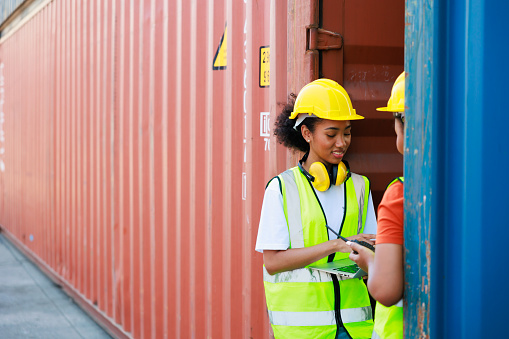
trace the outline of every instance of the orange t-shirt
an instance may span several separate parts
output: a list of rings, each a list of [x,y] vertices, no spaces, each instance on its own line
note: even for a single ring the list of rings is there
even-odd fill
[[[403,221],[404,214],[403,209],[403,182],[397,181],[387,189],[378,208],[378,216],[377,231],[376,244],[387,243],[403,245],[404,240],[403,231],[404,224]]]

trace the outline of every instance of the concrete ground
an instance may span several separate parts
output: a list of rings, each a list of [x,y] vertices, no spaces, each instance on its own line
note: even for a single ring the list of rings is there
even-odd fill
[[[5,339],[33,338],[42,339],[52,339],[63,338],[67,339],[82,338],[112,338],[87,315],[60,287],[55,284],[19,251],[0,233],[0,338]]]

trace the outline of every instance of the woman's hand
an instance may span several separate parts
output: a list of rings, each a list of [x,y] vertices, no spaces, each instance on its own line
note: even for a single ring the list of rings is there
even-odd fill
[[[358,266],[366,272],[369,273],[369,267],[374,263],[375,257],[375,253],[370,249],[354,242],[349,241],[349,242],[345,243],[350,247],[352,251],[350,254],[349,258],[355,262],[356,262]],[[357,251],[357,254],[353,253]]]
[[[263,254],[265,266],[269,274],[273,274],[296,269],[304,267],[313,263],[333,253],[339,252],[346,253],[350,252],[352,250],[343,239],[333,239],[320,244],[309,247],[283,250],[264,250]],[[360,241],[365,241],[372,244],[374,243],[370,240],[375,238],[376,235],[372,234],[360,234],[347,238],[351,240],[356,239]]]
[[[347,243],[339,238],[308,247],[283,250],[264,250],[263,255],[265,267],[268,273],[272,275],[276,273],[302,268],[315,262],[333,253],[340,251],[341,249],[345,252],[349,252],[350,248],[345,244]]]
[[[348,253],[351,252],[351,249],[344,240],[340,239],[333,239],[335,240],[331,240],[335,245],[335,250],[334,252]]]
[[[346,238],[349,240],[353,240],[364,241],[372,245],[374,245],[375,244],[373,240],[376,239],[376,235],[374,234],[366,234],[362,233],[352,236]]]
[[[372,245],[374,245],[373,239],[377,238],[375,234],[356,234],[358,235],[350,236],[345,239],[352,240],[364,241]],[[334,239],[336,247],[336,251],[334,252],[339,252],[346,253],[351,252],[351,249],[344,240],[340,239]]]

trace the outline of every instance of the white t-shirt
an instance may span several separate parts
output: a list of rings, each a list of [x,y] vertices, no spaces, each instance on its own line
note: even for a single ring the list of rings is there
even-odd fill
[[[285,250],[289,248],[290,243],[287,224],[283,207],[283,198],[279,186],[279,180],[273,179],[266,189],[263,202],[255,250],[262,253],[264,249],[271,250]],[[340,228],[344,213],[344,184],[339,186],[334,186],[324,192],[314,189],[322,206],[329,226],[338,233]],[[373,203],[370,191],[366,220],[364,229],[364,233],[372,234],[376,234],[377,226]],[[336,235],[329,231],[329,239],[337,239]]]

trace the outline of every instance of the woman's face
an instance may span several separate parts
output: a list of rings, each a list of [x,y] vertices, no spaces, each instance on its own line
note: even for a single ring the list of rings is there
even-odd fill
[[[310,132],[307,127],[303,128],[303,136],[310,145],[310,150],[308,158],[310,164],[314,162],[319,161],[325,164],[329,169],[331,165],[340,163],[346,153],[351,141],[351,125],[350,121],[340,121],[320,119],[315,126],[314,132]]]

